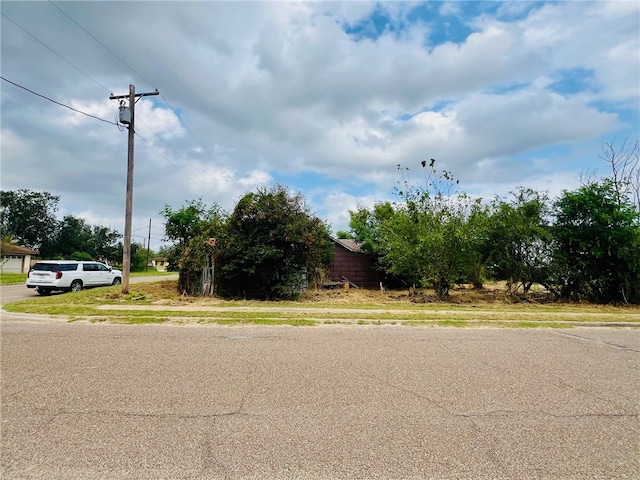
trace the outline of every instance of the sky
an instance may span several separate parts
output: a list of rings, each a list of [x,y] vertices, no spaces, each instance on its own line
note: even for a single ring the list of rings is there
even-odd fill
[[[132,241],[146,245],[148,235],[155,250],[165,243],[162,212],[167,205],[175,211],[194,199],[230,211],[245,193],[280,184],[304,196],[311,212],[327,222],[333,232],[348,230],[349,211],[394,199],[394,188],[401,179],[398,164],[420,179],[422,160],[436,159],[436,168],[451,171],[466,194],[489,200],[524,186],[549,193],[551,198],[578,187],[584,174],[608,174],[607,164],[600,157],[604,143],[637,142],[640,129],[640,3],[636,1],[488,2],[343,2],[209,1],[199,2],[1,1],[1,189],[48,192],[60,198],[58,216],[71,215],[124,232],[127,165],[127,128],[117,124],[118,102],[108,97],[128,94],[132,84],[137,93],[160,92],[136,101]]]

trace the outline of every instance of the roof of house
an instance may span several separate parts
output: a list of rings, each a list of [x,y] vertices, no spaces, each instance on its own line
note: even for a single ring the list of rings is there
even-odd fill
[[[12,244],[8,242],[3,241],[0,245],[0,249],[3,255],[38,255],[39,253],[38,251],[34,250],[24,247]]]
[[[362,253],[362,244],[352,239],[342,239],[332,238],[333,241],[352,252],[357,253]]]

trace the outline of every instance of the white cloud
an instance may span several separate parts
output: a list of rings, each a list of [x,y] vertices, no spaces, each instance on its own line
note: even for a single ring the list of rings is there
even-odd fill
[[[116,119],[113,110],[113,105],[106,101],[83,101],[75,99],[71,99],[69,105],[80,112],[76,112],[71,110],[64,110],[63,121],[73,126],[84,125],[90,127],[95,126],[95,120],[79,111],[110,122],[115,122]]]
[[[110,93],[125,94],[130,83],[140,92],[160,89],[160,96],[141,99],[137,104],[135,215],[155,218],[165,203],[176,207],[197,196],[232,209],[235,200],[248,191],[298,175],[303,185],[311,185],[311,207],[325,212],[334,225],[344,225],[351,205],[386,198],[398,179],[397,164],[417,169],[421,160],[432,158],[481,192],[499,191],[523,181],[542,186],[563,184],[577,165],[588,169],[598,154],[587,150],[607,139],[638,135],[640,6],[635,2],[565,2],[542,4],[514,2],[470,10],[464,2],[440,3],[428,17],[413,19],[413,3],[325,2],[158,2],[151,10],[145,2],[132,2],[127,17],[107,2],[71,2],[58,5],[116,54],[112,55],[47,2],[3,2],[2,12],[38,38],[42,44],[2,17],[3,75],[40,93],[103,119],[114,120],[118,102],[108,100]],[[66,211],[97,219],[117,219],[123,212],[127,132],[64,109],[2,83],[2,189],[33,188],[60,195]],[[443,20],[453,29],[453,15],[474,31],[463,42],[434,44],[430,35]],[[349,35],[345,28],[368,23],[372,13],[389,16],[389,28],[374,39]],[[584,91],[554,91],[554,84],[566,71],[589,72]],[[56,176],[25,174],[52,169]],[[566,148],[566,155],[553,153],[556,146]],[[165,97],[181,118],[164,103]]]
[[[460,2],[452,1],[446,1],[441,3],[439,10],[439,14],[442,16],[459,16],[462,12],[462,10]]]
[[[173,111],[169,109],[154,106],[151,101],[140,100],[136,105],[135,110],[136,131],[138,131],[142,134],[151,134],[166,140],[170,140],[177,137],[183,137],[186,131]]]
[[[639,22],[640,6],[637,2],[614,2],[597,2],[586,4],[582,2],[566,2],[559,4],[547,4],[532,13],[518,24],[524,30],[524,48],[532,50],[540,50],[548,58],[552,68],[557,69],[584,68],[593,70],[601,90],[601,100],[632,100],[637,102],[640,94],[638,87],[640,48]]]
[[[255,169],[247,172],[239,172],[212,163],[199,163],[187,171],[189,178],[186,191],[190,196],[184,198],[202,198],[208,203],[219,203],[222,208],[229,211],[234,208],[236,201],[245,194],[258,188],[268,186],[273,183],[273,177],[267,172]]]
[[[378,202],[385,200],[377,196],[370,195],[360,196],[351,195],[348,192],[334,191],[328,192],[315,192],[312,196],[320,211],[325,213],[320,215],[332,228],[334,232],[340,230],[345,231],[349,231],[350,215],[349,211],[357,211],[360,207],[371,208]]]

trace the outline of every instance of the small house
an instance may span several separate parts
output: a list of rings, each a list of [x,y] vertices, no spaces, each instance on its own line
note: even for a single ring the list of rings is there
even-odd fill
[[[2,241],[0,245],[0,273],[28,273],[31,266],[31,256],[40,254],[39,252],[28,248]]]
[[[161,272],[165,272],[167,269],[168,263],[168,259],[164,257],[156,257],[151,260],[151,266],[155,267],[157,271]]]

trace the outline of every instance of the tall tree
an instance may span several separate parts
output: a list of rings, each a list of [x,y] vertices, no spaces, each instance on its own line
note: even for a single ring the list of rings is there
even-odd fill
[[[95,247],[92,228],[85,220],[71,215],[68,215],[63,218],[58,231],[57,246],[58,253],[65,258],[70,258],[75,254],[84,254],[82,259],[90,259],[94,257],[95,253]]]
[[[57,224],[55,213],[58,209],[59,197],[46,192],[38,192],[25,189],[14,191],[0,191],[0,225],[2,237],[29,248],[40,249],[44,242],[47,242],[56,230]]]
[[[640,215],[625,195],[616,188],[616,183],[609,178],[584,185],[575,191],[565,191],[555,204],[555,224],[553,231],[557,247],[555,258],[556,280],[564,297],[576,299],[582,298],[600,303],[619,302],[640,302],[640,219]]]
[[[623,198],[629,198],[633,206],[640,212],[640,144],[637,140],[633,143],[629,143],[625,140],[620,147],[616,146],[615,141],[606,143],[603,145],[601,154],[599,156],[608,163],[611,171],[610,179],[617,198],[618,203],[621,204]]]
[[[401,200],[396,206],[392,215],[381,223],[380,252],[380,262],[388,272],[402,276],[424,287],[432,287],[439,298],[447,297],[450,289],[456,281],[467,280],[470,275],[477,286],[482,285],[479,264],[480,258],[474,239],[481,222],[470,220],[479,218],[479,212],[483,208],[479,200],[474,200],[456,190],[458,183],[449,171],[437,172],[434,160],[420,162],[425,172],[423,185],[415,186],[408,179],[408,169],[399,168],[403,178],[396,190]]]
[[[360,205],[356,211],[350,211],[350,228],[353,233],[355,240],[362,244],[362,248],[365,252],[376,255],[380,253],[381,229],[381,225],[392,217],[394,213],[394,206],[389,202],[375,204],[372,211]]]
[[[523,287],[526,294],[535,282],[548,285],[549,272],[552,256],[552,248],[551,235],[548,223],[551,208],[546,194],[525,188],[520,188],[513,192],[511,200],[497,199],[493,202],[491,216],[486,229],[486,261],[494,277],[508,281],[510,286]]]
[[[481,280],[477,271],[479,256],[473,245],[472,224],[469,220],[474,211],[482,207],[480,203],[463,196],[447,199],[440,197],[433,198],[427,196],[396,210],[393,216],[382,225],[381,262],[390,273],[402,276],[419,285],[433,289],[439,298],[446,298],[455,282],[468,279],[470,273],[474,274],[472,281],[481,286]]]
[[[165,237],[169,240],[175,242],[178,246],[186,247],[194,236],[199,234],[212,219],[219,217],[223,213],[217,203],[208,208],[201,199],[189,201],[178,210],[173,210],[170,206],[166,205],[164,209],[160,214],[165,218]]]
[[[93,240],[94,250],[93,254],[95,259],[102,259],[110,262],[119,261],[122,257],[120,254],[118,257],[118,243],[122,235],[116,231],[110,228],[102,226],[93,226],[92,234]]]

